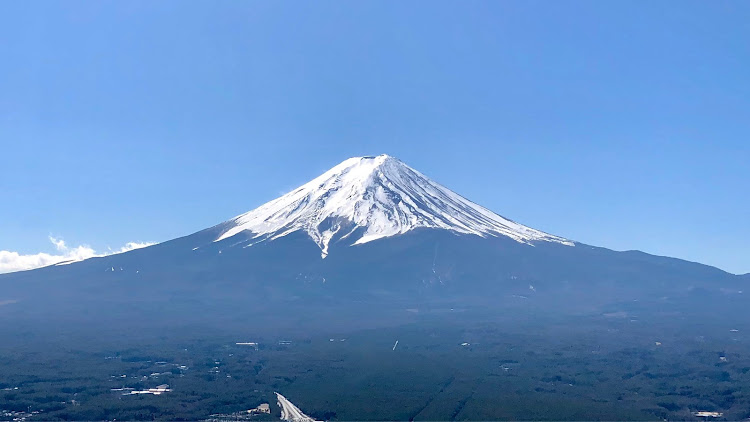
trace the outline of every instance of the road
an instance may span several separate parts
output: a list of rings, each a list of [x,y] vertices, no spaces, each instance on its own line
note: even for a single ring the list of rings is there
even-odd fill
[[[282,395],[276,392],[277,400],[278,404],[281,409],[281,419],[290,422],[316,422],[314,419],[306,415],[297,407]]]

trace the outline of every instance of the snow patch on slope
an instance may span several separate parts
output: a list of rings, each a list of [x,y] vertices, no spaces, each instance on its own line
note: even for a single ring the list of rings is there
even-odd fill
[[[353,246],[404,233],[419,228],[434,228],[487,237],[507,236],[519,242],[530,244],[536,241],[553,242],[573,246],[571,241],[533,229],[502,217],[464,198],[413,169],[394,157],[381,155],[376,157],[359,157],[348,159],[316,178],[293,191],[229,221],[229,228],[214,241],[221,241],[245,231],[253,233],[253,238],[272,240],[300,230],[305,231],[320,248],[323,258],[327,255],[330,241],[336,236],[350,241]]]

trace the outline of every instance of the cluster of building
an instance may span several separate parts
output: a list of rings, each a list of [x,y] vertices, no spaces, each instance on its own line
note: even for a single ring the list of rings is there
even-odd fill
[[[694,416],[706,418],[715,418],[722,417],[723,413],[719,412],[707,411],[700,411],[692,413]]]
[[[263,403],[255,408],[244,411],[228,414],[215,414],[210,416],[205,422],[216,422],[239,421],[253,420],[255,415],[264,414],[271,414],[270,405],[267,403]]]
[[[17,422],[23,422],[30,418],[36,416],[41,412],[37,411],[26,412],[20,411],[14,411],[0,410],[0,420],[5,420]]]
[[[156,387],[143,390],[137,390],[130,388],[114,388],[110,391],[117,392],[122,392],[122,395],[134,395],[145,394],[160,395],[167,392],[173,391],[170,389],[168,384],[163,384]]]

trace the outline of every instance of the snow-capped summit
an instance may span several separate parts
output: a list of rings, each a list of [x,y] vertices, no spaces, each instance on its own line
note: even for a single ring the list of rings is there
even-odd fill
[[[255,242],[275,239],[300,230],[305,231],[320,248],[323,257],[327,256],[329,243],[335,236],[354,245],[404,233],[417,228],[435,228],[484,237],[491,236],[506,236],[524,244],[539,241],[554,242],[573,246],[573,242],[516,223],[475,204],[423,175],[396,158],[386,155],[350,158],[293,191],[227,222],[226,229],[215,241],[221,241],[244,231],[252,232]]]

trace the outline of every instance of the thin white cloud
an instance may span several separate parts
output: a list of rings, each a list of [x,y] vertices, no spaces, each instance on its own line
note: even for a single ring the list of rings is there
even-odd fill
[[[108,252],[98,253],[92,248],[86,245],[82,245],[75,247],[68,247],[63,239],[60,239],[50,236],[49,239],[54,246],[58,253],[54,254],[42,253],[25,255],[12,251],[0,250],[0,273],[6,273],[32,269],[57,264],[64,262],[72,262],[81,261],[90,258],[110,255],[124,252],[149,246],[155,244],[150,242],[130,242],[120,248],[115,250],[108,248]]]
[[[107,255],[127,252],[133,250],[142,248],[153,245],[153,242],[129,242],[117,250],[113,250],[109,247],[109,253],[104,255]]]
[[[65,251],[67,248],[64,240],[55,238],[51,236],[49,236],[49,240],[53,243],[58,251]]]

